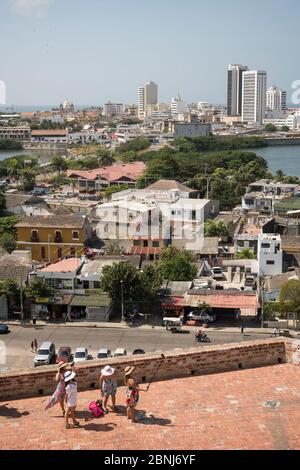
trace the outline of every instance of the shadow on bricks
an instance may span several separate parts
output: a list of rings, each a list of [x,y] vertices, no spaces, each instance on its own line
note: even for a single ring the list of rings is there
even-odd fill
[[[6,417],[6,418],[10,419],[16,418],[20,418],[24,416],[28,416],[30,414],[28,411],[20,412],[17,408],[9,407],[8,408],[8,404],[6,404],[0,406],[0,416]]]
[[[96,424],[96,422],[93,422],[79,427],[86,430],[86,431],[105,432],[113,431],[117,425],[114,423],[108,423],[100,424]]]

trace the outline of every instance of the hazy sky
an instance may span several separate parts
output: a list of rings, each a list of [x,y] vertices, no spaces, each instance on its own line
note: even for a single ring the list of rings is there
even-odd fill
[[[186,101],[209,101],[213,103],[226,103],[226,72],[229,63],[241,63],[255,69],[268,70],[268,85],[275,84],[286,89],[291,96],[291,82],[300,78],[299,55],[299,32],[300,0],[188,0],[0,0],[0,79],[7,83],[7,103],[20,104],[58,104],[67,97],[77,104],[101,104],[108,100],[129,103],[137,102],[137,87],[150,79],[159,84],[159,101],[168,102],[179,92]]]

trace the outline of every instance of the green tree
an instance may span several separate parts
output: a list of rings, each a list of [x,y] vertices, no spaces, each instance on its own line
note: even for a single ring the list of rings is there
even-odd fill
[[[101,277],[100,286],[103,291],[108,294],[114,303],[121,302],[121,285],[123,282],[123,289],[124,301],[129,302],[127,301],[142,300],[142,294],[139,289],[140,287],[140,276],[138,270],[129,262],[122,262],[120,263],[114,263],[110,266],[104,266]]]
[[[252,259],[256,259],[256,256],[254,252],[250,249],[247,248],[236,254],[236,258],[239,259],[246,259],[250,260]]]
[[[22,183],[22,187],[24,191],[30,191],[34,189],[36,182],[36,172],[34,168],[32,167],[27,167],[29,168],[24,168],[21,172]]]
[[[62,156],[58,155],[56,156],[54,156],[52,160],[51,165],[54,170],[58,172],[59,175],[63,172],[67,170],[68,166],[68,164],[67,162]]]
[[[290,279],[287,283],[283,285],[280,292],[279,301],[281,305],[285,307],[286,311],[295,311],[298,313],[300,310],[300,281],[295,279]]]
[[[14,236],[16,236],[16,225],[19,221],[19,218],[15,216],[9,216],[7,217],[0,217],[0,235],[7,233],[10,234]]]
[[[190,252],[186,250],[180,250],[174,247],[166,247],[161,251],[160,255],[160,259],[157,265],[158,272],[162,279],[170,281],[192,281],[196,277],[197,273],[197,267],[195,263],[195,259],[194,255]]]
[[[20,289],[17,283],[14,279],[7,279],[3,281],[0,281],[0,298],[1,296],[10,297],[18,297],[20,293]]]
[[[100,149],[96,151],[96,154],[98,158],[98,163],[99,167],[103,167],[112,166],[115,160],[111,152],[105,149]]]
[[[24,290],[24,293],[26,297],[30,299],[41,298],[47,298],[53,296],[55,293],[55,289],[50,286],[49,285],[43,278],[34,277],[34,278],[30,280],[30,281]]]
[[[267,124],[264,129],[267,132],[273,133],[278,131],[277,127],[275,125],[271,124]]]
[[[204,231],[205,229],[205,236],[208,237],[227,237],[229,234],[228,229],[226,225],[223,220],[216,222],[212,220],[209,220],[205,222]]]
[[[282,126],[281,129],[281,131],[285,132],[289,132],[290,130],[291,129],[287,126]]]
[[[142,150],[144,150],[150,147],[151,145],[150,141],[144,137],[141,136],[122,144],[118,147],[117,151],[121,154],[125,152],[132,151],[138,152]]]
[[[159,271],[156,266],[146,265],[143,270],[140,274],[141,289],[143,293],[145,300],[150,300],[154,298],[162,284],[163,280],[161,275]]]
[[[21,162],[22,161],[15,158],[11,158],[13,159],[9,159],[7,163],[7,172],[8,176],[16,180],[18,186],[19,181],[22,167]]]
[[[0,190],[0,215],[6,208],[6,197],[4,192]]]
[[[15,250],[17,246],[15,237],[11,234],[9,233],[5,233],[0,236],[0,244],[1,248],[2,248],[9,253],[11,253]]]

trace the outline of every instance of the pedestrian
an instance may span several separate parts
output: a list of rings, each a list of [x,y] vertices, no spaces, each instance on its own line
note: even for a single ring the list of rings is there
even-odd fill
[[[240,328],[242,336],[243,334],[244,336],[244,324],[242,323]]]
[[[68,370],[73,370],[72,364],[61,361],[58,365],[57,374],[56,372],[55,380],[57,384],[57,386],[46,407],[46,410],[54,406],[58,403],[60,403],[61,408],[63,416],[65,416],[65,404],[64,402],[66,394],[65,385],[64,373]]]
[[[34,341],[34,349],[36,353],[38,348],[38,343],[36,338]]]
[[[272,336],[272,337],[275,336],[275,339],[279,333],[278,329],[276,327],[273,329]]]
[[[133,423],[137,421],[135,416],[136,412],[136,406],[139,400],[139,391],[147,391],[140,388],[136,382],[135,378],[133,374],[135,368],[128,366],[125,370],[125,380],[124,380],[126,387],[127,385],[126,398],[127,418],[130,419]]]
[[[31,352],[34,352],[34,339],[31,343]]]
[[[76,427],[80,426],[80,423],[76,419],[77,393],[77,383],[75,378],[76,374],[74,371],[70,370],[64,373],[64,378],[66,386],[66,394],[65,401],[67,408],[65,415],[65,423],[66,429],[70,429],[72,427],[69,422],[69,418],[72,418],[73,426]]]
[[[112,403],[112,408],[113,412],[116,412],[116,401],[117,383],[115,373],[115,369],[108,365],[104,367],[101,371],[100,381],[100,385],[101,393],[104,398],[103,409],[105,413],[108,413],[107,406],[108,400],[110,396]]]

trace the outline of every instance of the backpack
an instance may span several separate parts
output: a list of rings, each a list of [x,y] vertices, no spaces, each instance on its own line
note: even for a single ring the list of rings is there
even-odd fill
[[[89,410],[93,415],[93,416],[97,418],[103,415],[104,413],[103,409],[102,408],[102,402],[98,400],[98,401],[91,402],[89,405]]]

